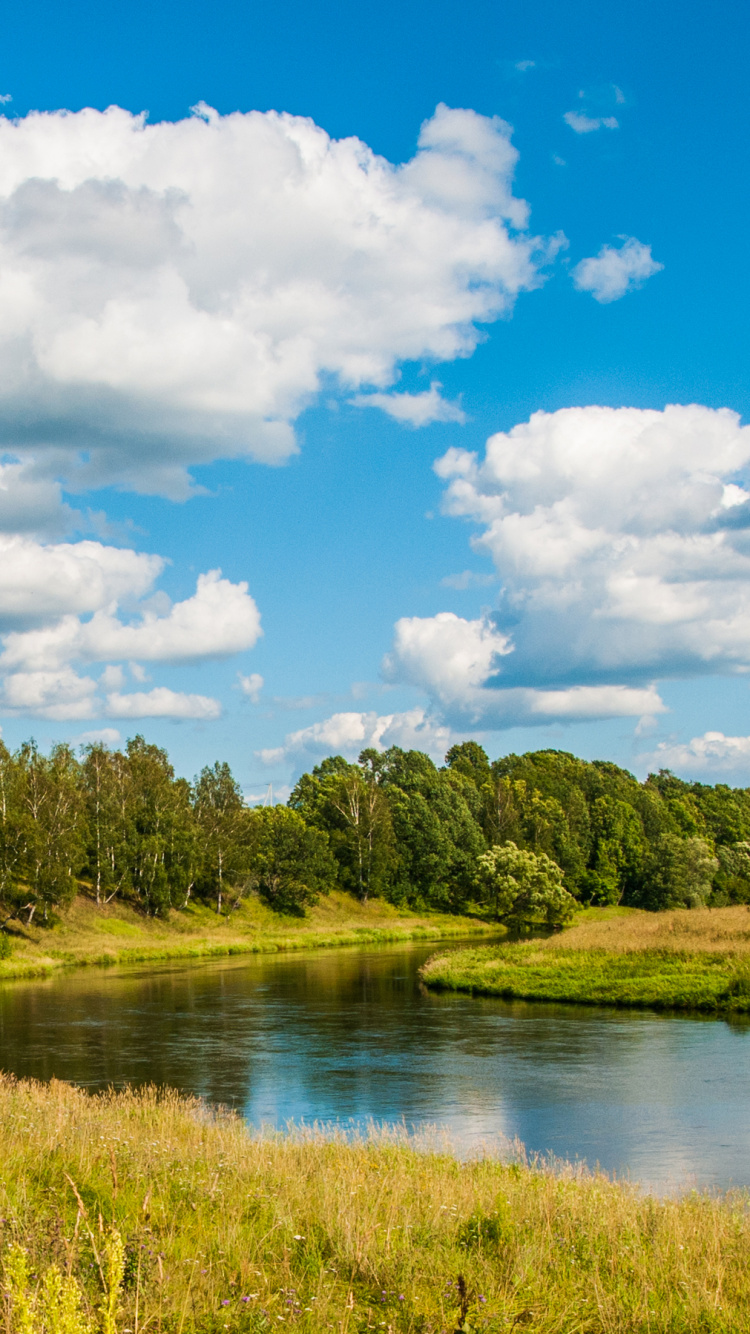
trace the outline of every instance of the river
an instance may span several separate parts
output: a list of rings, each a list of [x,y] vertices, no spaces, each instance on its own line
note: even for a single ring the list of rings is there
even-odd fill
[[[235,958],[227,960],[71,972],[41,981],[0,986],[0,1066],[19,1075],[70,1080],[90,1089],[156,1082],[236,1107],[254,1125],[284,1126],[289,1120],[364,1124],[369,1120],[443,1127],[462,1154],[518,1137],[530,1152],[584,1160],[661,1192],[691,1186],[750,1185],[750,1022],[429,994],[418,984],[417,967],[438,947],[423,944]]]

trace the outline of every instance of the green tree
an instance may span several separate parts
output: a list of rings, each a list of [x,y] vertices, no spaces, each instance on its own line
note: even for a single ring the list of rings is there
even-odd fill
[[[495,845],[478,858],[476,877],[477,888],[481,899],[493,912],[497,920],[515,928],[537,925],[559,926],[569,919],[576,907],[575,899],[564,889],[562,869],[544,853],[535,853],[518,848],[512,841],[502,845]]]
[[[398,859],[391,894],[394,899],[447,911],[462,910],[473,890],[473,877],[476,858],[486,847],[482,831],[464,794],[464,784],[475,785],[457,768],[438,771],[428,755],[391,746],[381,757],[379,779],[386,793],[391,811]]]
[[[128,889],[131,883],[130,853],[134,840],[133,822],[134,818],[133,787],[130,767],[125,756],[119,751],[111,751],[99,742],[86,747],[81,768],[84,817],[86,825],[86,870],[91,879],[97,904],[109,902],[119,893]]]
[[[22,864],[19,868],[25,883],[21,892],[30,899],[30,921],[36,908],[40,906],[45,922],[51,906],[67,906],[77,893],[77,877],[85,861],[85,849],[83,839],[82,798],[79,766],[70,747],[62,745],[55,746],[48,757],[43,756],[32,741],[22,746],[17,759],[19,770],[19,824],[24,845]]]
[[[648,871],[642,892],[642,906],[655,910],[661,910],[682,907],[688,908],[705,906],[711,895],[714,877],[719,869],[719,863],[707,841],[699,837],[681,838],[674,833],[663,834],[652,849]]]
[[[14,901],[17,882],[25,873],[27,842],[27,821],[25,817],[23,798],[23,772],[17,759],[0,740],[0,899],[8,903]]]
[[[738,841],[728,846],[720,846],[716,849],[719,868],[714,880],[714,887],[711,897],[712,905],[721,906],[732,903],[750,903],[750,841]]]
[[[369,897],[388,894],[396,862],[396,854],[390,804],[381,780],[380,757],[378,751],[368,750],[361,754],[359,764],[351,764],[340,756],[332,757],[301,778],[290,797],[289,806],[302,815],[307,823],[326,833],[337,867],[337,878],[342,887],[365,903]]]
[[[228,764],[217,761],[212,768],[206,766],[195,781],[193,792],[193,807],[199,831],[200,853],[199,885],[201,892],[215,897],[217,913],[221,913],[224,896],[228,889],[235,888],[245,877],[247,866],[246,814],[241,792]]]
[[[279,805],[265,808],[255,808],[248,812],[249,879],[261,896],[276,911],[299,915],[304,913],[305,907],[316,902],[320,894],[328,892],[336,878],[336,865],[329,848],[327,835],[319,829],[308,826],[300,814],[286,806]]]
[[[146,913],[154,916],[166,914],[171,907],[185,903],[194,882],[197,853],[196,827],[191,804],[190,785],[183,779],[176,779],[166,752],[138,735],[127,743],[127,757],[132,787],[132,821],[129,848],[129,875],[133,893]]]

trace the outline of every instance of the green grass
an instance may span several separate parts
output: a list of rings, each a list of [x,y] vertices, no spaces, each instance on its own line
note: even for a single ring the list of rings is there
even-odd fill
[[[435,913],[413,912],[376,899],[364,905],[345,893],[333,890],[303,917],[283,916],[273,912],[257,898],[250,898],[227,917],[218,915],[207,905],[191,902],[184,911],[173,911],[167,919],[149,919],[124,902],[99,906],[82,894],[51,928],[34,922],[29,926],[16,922],[9,924],[11,955],[0,959],[0,980],[44,976],[65,967],[122,964],[298,950],[443,939],[497,933],[497,928],[475,918]]]
[[[303,1334],[381,1330],[391,1334],[453,1334],[455,1330],[548,1334],[746,1334],[750,1307],[750,1214],[744,1193],[720,1199],[697,1194],[659,1201],[584,1170],[485,1159],[462,1163],[449,1153],[410,1143],[404,1135],[377,1132],[353,1142],[315,1132],[254,1136],[234,1115],[212,1112],[199,1102],[153,1091],[92,1096],[57,1082],[40,1085],[0,1077],[0,1254],[11,1262],[24,1247],[33,1286],[53,1264],[80,1282],[87,1319],[102,1330],[103,1251],[113,1225],[125,1246],[125,1276],[115,1323],[118,1334],[250,1334],[289,1327]],[[21,1311],[6,1307],[6,1334],[22,1334]]]
[[[713,1011],[750,1011],[750,970],[748,956],[706,951],[693,953],[663,949],[616,951],[565,948],[558,940],[555,949],[534,940],[520,943],[458,950],[431,958],[420,971],[427,987],[509,998],[590,1004]]]

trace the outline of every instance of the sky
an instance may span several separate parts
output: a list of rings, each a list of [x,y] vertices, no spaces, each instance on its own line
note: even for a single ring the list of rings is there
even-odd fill
[[[167,749],[179,774],[227,759],[249,800],[285,797],[298,775],[331,752],[354,758],[365,745],[418,747],[440,762],[450,744],[473,736],[492,756],[550,747],[619,763],[642,777],[660,767],[700,781],[750,784],[750,405],[748,387],[748,12],[738,4],[473,3],[386,3],[368,9],[333,3],[54,5],[32,0],[4,16],[0,79],[0,713],[5,743],[121,744],[137,732]]]

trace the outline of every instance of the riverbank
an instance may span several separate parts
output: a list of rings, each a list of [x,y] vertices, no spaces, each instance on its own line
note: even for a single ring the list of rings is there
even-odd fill
[[[254,1136],[236,1116],[213,1113],[198,1101],[150,1092],[90,1096],[65,1084],[38,1085],[0,1077],[0,1123],[3,1127],[3,1170],[0,1180],[0,1239],[4,1256],[11,1241],[25,1247],[33,1286],[52,1263],[79,1279],[89,1319],[98,1327],[106,1228],[114,1224],[126,1248],[116,1329],[131,1334],[159,1330],[185,1334],[254,1333],[289,1324],[303,1334],[332,1329],[348,1334],[378,1328],[397,1334],[429,1334],[510,1329],[618,1334],[642,1331],[729,1333],[745,1331],[750,1300],[748,1199],[745,1195],[658,1200],[580,1169],[480,1160],[462,1164],[447,1152],[421,1150],[399,1135],[376,1132],[354,1144],[317,1135]],[[17,1316],[6,1328],[21,1334]]]
[[[378,899],[363,904],[346,894],[335,890],[323,898],[302,917],[281,915],[272,911],[257,898],[249,899],[228,917],[221,916],[198,902],[164,919],[151,919],[118,901],[99,906],[82,894],[52,927],[9,922],[10,955],[0,959],[0,980],[46,976],[61,968],[210,957],[423,940],[435,940],[497,934],[497,927],[472,917],[410,912]]]
[[[707,910],[680,910],[655,914],[623,909],[587,910],[579,914],[570,928],[548,939],[455,950],[429,959],[421,971],[422,981],[432,989],[462,991],[505,998],[663,1009],[689,1009],[713,1012],[750,1012],[750,914],[746,906]]]

